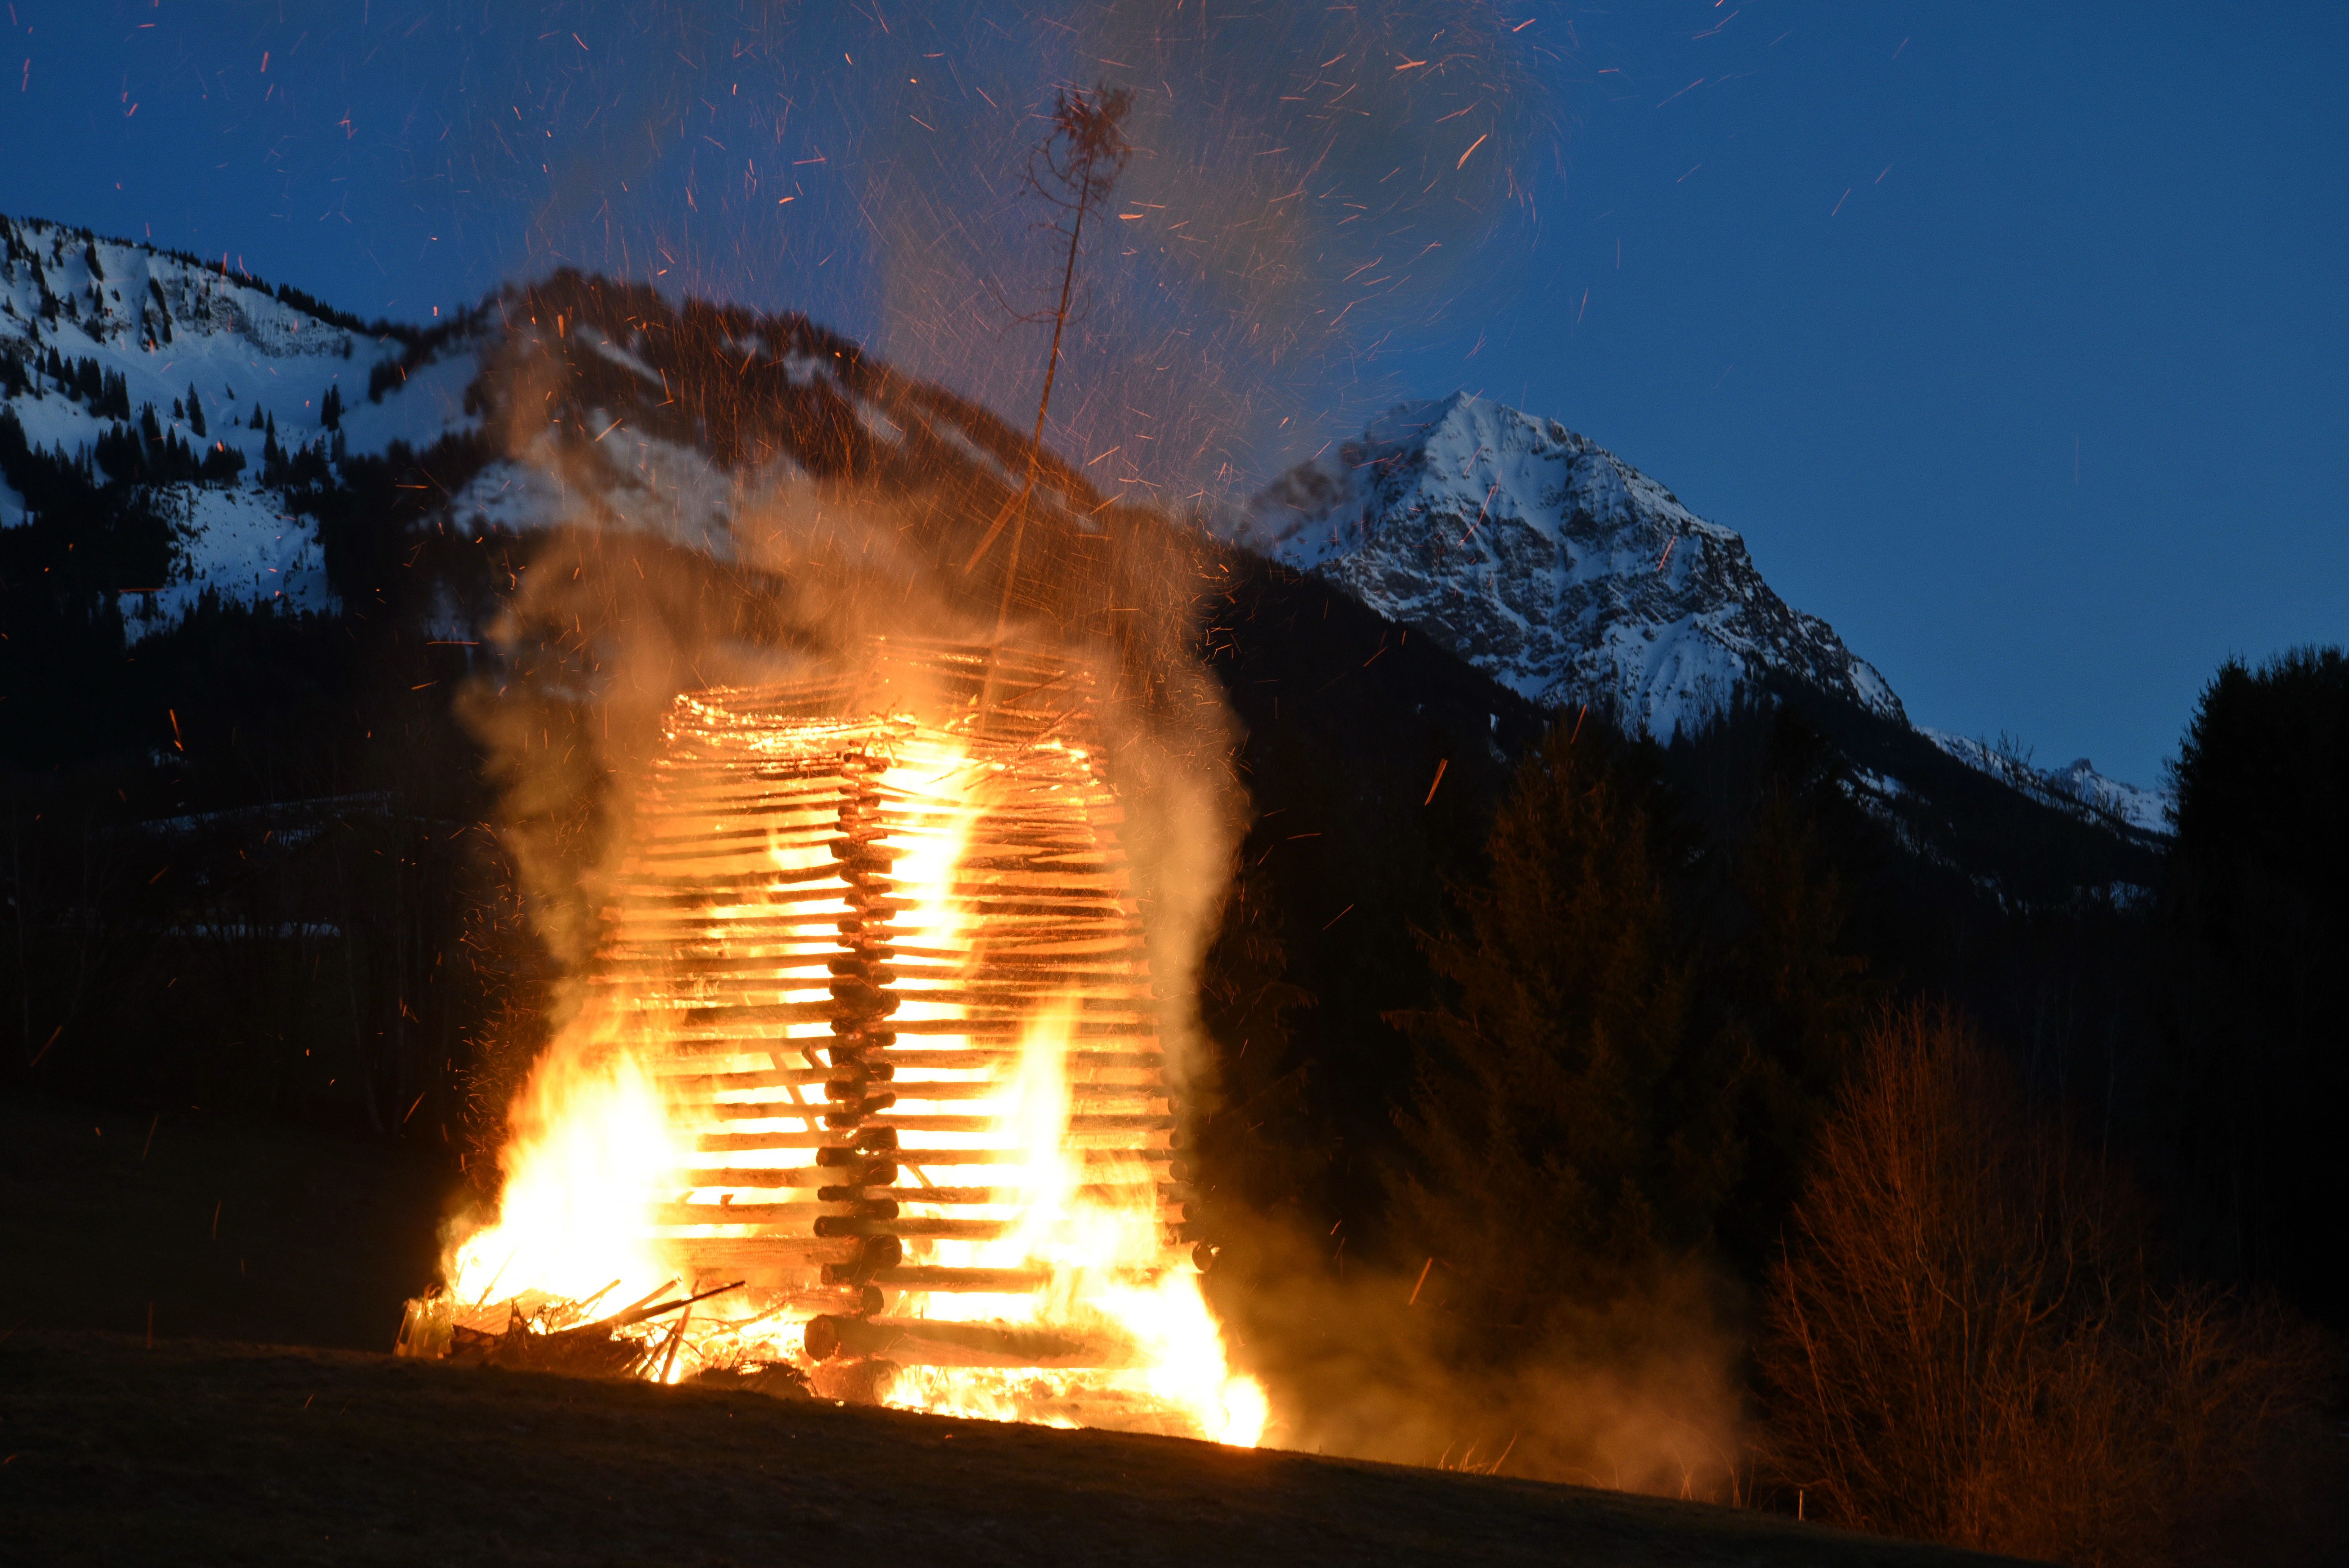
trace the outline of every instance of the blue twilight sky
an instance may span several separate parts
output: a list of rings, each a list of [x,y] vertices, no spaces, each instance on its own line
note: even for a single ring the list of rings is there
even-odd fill
[[[0,57],[0,208],[227,259],[364,314],[418,319],[565,262],[818,317],[1013,411],[1032,399],[1041,346],[1022,324],[1050,248],[1018,186],[1021,147],[1055,82],[1107,79],[1136,89],[1136,154],[1079,335],[1053,438],[1171,498],[1244,488],[1394,397],[1478,390],[1586,432],[1748,540],[1766,577],[1883,669],[1915,719],[2155,783],[2201,683],[2223,656],[2349,638],[2349,9],[2336,5],[1783,0],[1445,0],[758,4],[751,0],[13,0]]]

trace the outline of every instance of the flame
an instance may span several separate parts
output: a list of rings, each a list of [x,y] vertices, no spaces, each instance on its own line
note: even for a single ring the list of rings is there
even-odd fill
[[[903,1373],[888,1401],[905,1408],[981,1418],[1082,1425],[1060,1412],[1084,1405],[1088,1383],[1098,1392],[1143,1397],[1182,1414],[1197,1433],[1217,1442],[1252,1448],[1261,1440],[1269,1408],[1262,1385],[1228,1367],[1221,1333],[1202,1295],[1199,1277],[1162,1243],[1152,1173],[1139,1160],[1089,1170],[1079,1163],[1070,1124],[1071,1092],[1067,1065],[1069,1011],[1060,1007],[1029,1025],[1018,1068],[994,1105],[999,1130],[1016,1130],[1018,1164],[990,1168],[1019,1179],[1015,1227],[998,1241],[936,1243],[940,1261],[968,1267],[1040,1271],[1048,1282],[1033,1294],[932,1295],[923,1315],[947,1321],[996,1320],[1012,1324],[1071,1328],[1129,1346],[1128,1364],[1107,1375],[934,1367]],[[901,1152],[904,1162],[919,1169],[917,1148]]]
[[[686,1163],[658,1089],[636,1056],[590,1025],[557,1043],[534,1068],[510,1114],[512,1135],[500,1159],[504,1180],[496,1222],[462,1241],[447,1270],[450,1294],[461,1304],[485,1304],[502,1284],[575,1300],[617,1294],[628,1300],[678,1276],[657,1245],[648,1241],[655,1197]]]
[[[1140,1428],[1254,1447],[1264,1435],[1268,1404],[1261,1384],[1232,1369],[1197,1272],[1167,1230],[1156,1160],[1169,1160],[1171,1118],[1131,1108],[1164,1102],[1150,1057],[1086,1048],[1085,1016],[1151,1017],[1147,965],[1130,951],[1095,950],[1042,917],[975,915],[957,888],[1018,799],[1057,799],[1055,823],[1081,829],[1091,767],[1082,750],[1048,740],[1029,748],[1024,774],[957,736],[902,723],[878,776],[883,790],[910,802],[881,836],[895,907],[886,930],[893,1028],[912,1029],[920,1066],[895,1078],[897,1204],[909,1268],[1003,1271],[1029,1287],[1000,1291],[905,1290],[885,1317],[1048,1331],[1096,1365],[1032,1368],[912,1365],[899,1370],[882,1396],[896,1407],[985,1418]],[[533,1072],[513,1107],[498,1220],[457,1246],[445,1271],[456,1312],[503,1327],[508,1311],[539,1310],[541,1327],[564,1327],[698,1280],[690,1246],[759,1235],[725,1216],[736,1199],[774,1212],[777,1188],[685,1189],[697,1162],[692,1118],[719,1114],[729,1130],[792,1133],[776,1148],[722,1143],[735,1180],[812,1165],[825,1107],[802,1101],[789,1073],[735,1073],[762,1087],[715,1089],[690,1113],[660,1068],[677,1056],[694,985],[662,960],[654,982],[621,975],[590,1000]],[[697,1304],[687,1316],[645,1326],[638,1374],[675,1381],[710,1367],[801,1360],[807,1310],[745,1290]],[[774,969],[778,1011],[830,999],[832,945],[796,938],[724,949]],[[833,1047],[829,1023],[789,1022],[757,1052],[721,1041],[763,1068]],[[1040,985],[989,977],[989,953],[1077,955],[1058,972],[1084,976]],[[781,841],[770,827],[764,860],[804,898],[830,861]],[[1017,1047],[977,1025],[981,995],[1016,998]],[[701,941],[750,906],[712,902],[678,928],[680,941]],[[782,748],[789,733],[749,731],[745,744],[760,753]]]

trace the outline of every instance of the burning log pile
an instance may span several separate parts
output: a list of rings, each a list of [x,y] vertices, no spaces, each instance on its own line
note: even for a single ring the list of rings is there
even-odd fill
[[[819,1392],[974,1413],[1140,1424],[1253,1441],[1262,1394],[1227,1371],[1187,1250],[1178,1144],[1144,932],[1118,834],[1123,815],[1095,763],[1093,691],[1082,668],[1039,652],[891,641],[874,677],[707,690],[679,697],[635,811],[578,1022],[539,1070],[543,1079],[572,1058],[628,1104],[604,1113],[605,1148],[588,1175],[625,1209],[601,1215],[621,1278],[659,1269],[697,1295],[738,1283],[690,1345],[689,1367],[760,1357],[806,1366]],[[529,1147],[507,1159],[508,1197],[499,1226],[470,1240],[452,1271],[452,1302],[518,1284],[560,1292],[531,1272]],[[575,1097],[550,1120],[597,1121]],[[614,1160],[638,1169],[615,1186]]]

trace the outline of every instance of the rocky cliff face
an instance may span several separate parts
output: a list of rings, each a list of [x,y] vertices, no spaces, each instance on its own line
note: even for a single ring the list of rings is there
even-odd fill
[[[1789,607],[1763,580],[1737,533],[1696,517],[1653,480],[1565,427],[1484,399],[1458,396],[1393,408],[1362,434],[1285,473],[1218,529],[1235,541],[1342,585],[1377,610],[1437,638],[1530,698],[1554,706],[1594,701],[1662,738],[1719,709],[1742,686],[1770,672],[1791,676],[1902,723],[1901,704],[1880,675],[1847,647],[1826,622]]]

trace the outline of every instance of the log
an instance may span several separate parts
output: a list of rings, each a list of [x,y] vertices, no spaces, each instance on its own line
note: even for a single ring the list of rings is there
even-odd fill
[[[850,1263],[858,1257],[861,1240],[779,1236],[750,1238],[681,1238],[663,1243],[664,1250],[685,1264],[702,1268],[739,1274],[742,1266],[756,1264],[837,1265]]]
[[[997,1186],[917,1186],[855,1190],[886,1192],[905,1206],[1016,1206],[1028,1199],[1021,1188]],[[1184,1202],[1194,1195],[1188,1184],[1163,1181],[1112,1185],[1089,1183],[1075,1190],[1080,1197],[1096,1202],[1118,1204],[1147,1192],[1157,1205],[1160,1217],[1170,1222],[1184,1218]]]
[[[1030,1019],[1008,1017],[973,1019],[879,1017],[762,1017],[754,1006],[725,1008],[681,1007],[630,1010],[640,1018],[673,1014],[664,1044],[670,1050],[698,1054],[758,1054],[788,1047],[847,1046],[854,1036],[864,1050],[893,1049],[897,1037],[973,1037],[988,1042],[1019,1040],[1030,1032]],[[1117,1045],[1153,1049],[1158,1039],[1154,1025],[1081,1019],[1062,1026],[1059,1033],[1095,1049]],[[973,1067],[987,1059],[977,1053],[992,1050],[1005,1059],[1018,1061],[1022,1052],[1014,1045],[969,1047]],[[754,1026],[776,1026],[773,1034],[748,1032]],[[829,1024],[821,1033],[806,1026]],[[794,1024],[808,1032],[789,1033]],[[691,1016],[699,1011],[713,1015],[705,1018]]]
[[[977,954],[984,954],[992,962],[1030,962],[1045,968],[1073,961],[1115,961],[1121,954],[1133,955],[1125,961],[1134,966],[1135,972],[1147,973],[1147,943],[1126,937],[1100,937],[1055,941],[1048,935],[1023,934],[1015,939],[989,932],[975,933],[968,948],[945,949],[907,943],[893,944],[893,955],[899,960],[917,958],[958,964]]]
[[[887,1288],[929,1292],[1004,1294],[1010,1295],[1030,1294],[1050,1284],[1050,1274],[1043,1271],[965,1268],[903,1264],[876,1270],[870,1282]]]
[[[820,1216],[841,1216],[849,1204],[812,1200],[780,1202],[729,1203],[669,1202],[654,1205],[650,1213],[653,1223],[662,1226],[709,1225],[713,1224],[762,1226],[798,1224],[802,1234],[812,1234],[812,1222]]]
[[[813,1101],[672,1101],[673,1105],[701,1122],[817,1122],[855,1102],[874,1110],[881,1110],[881,1106],[874,1106],[874,1099],[882,1096],[827,1096]]]
[[[983,1133],[996,1130],[1004,1119],[995,1116],[904,1113],[892,1109],[864,1124],[868,1126],[894,1128],[900,1132]],[[1070,1133],[1172,1130],[1176,1125],[1174,1117],[1162,1114],[1070,1114],[1064,1125]]]
[[[827,858],[823,846],[843,834],[848,815],[841,802],[809,803],[713,801],[708,810],[662,809],[648,812],[640,809],[632,826],[628,853],[682,849],[698,842],[722,852],[763,852],[772,848],[818,864]]]
[[[1021,1031],[1041,1019],[1075,1011],[1080,1026],[1154,1025],[1158,1008],[1119,997],[1097,998],[1040,991],[1033,1000],[1020,1004],[987,1002],[966,991],[949,1004],[947,992],[867,992],[863,995],[798,1001],[753,1001],[750,996],[814,988],[802,985],[760,986],[712,987],[695,995],[616,997],[609,1004],[616,1010],[639,1014],[678,1013],[692,1026],[716,1022],[721,1015],[733,1021],[754,1023],[794,1023],[893,1020],[879,1026],[899,1032],[935,1034]],[[894,1016],[906,1001],[958,1007],[957,1016],[898,1019]]]
[[[827,1099],[803,1104],[787,1101],[743,1102],[674,1102],[678,1109],[687,1112],[693,1119],[719,1122],[785,1119],[815,1122],[838,1108],[841,1102]]]
[[[771,1315],[777,1311],[867,1316],[877,1315],[885,1310],[887,1296],[879,1287],[871,1285],[827,1286],[810,1283],[775,1288],[753,1289],[751,1302]]]
[[[1014,1084],[1005,1076],[978,1080],[940,1081],[898,1078],[892,1080],[901,1106],[916,1103],[943,1103],[990,1099],[1009,1093]],[[1156,1083],[1105,1084],[1071,1082],[1070,1088],[1072,1102],[1123,1103],[1134,1100],[1165,1100],[1171,1098],[1164,1086]]]
[[[809,1319],[803,1345],[811,1358],[823,1363],[841,1357],[885,1357],[895,1365],[979,1367],[1104,1368],[1132,1365],[1135,1347],[1104,1335],[1041,1326],[859,1317],[826,1315]]]
[[[997,1016],[993,1018],[958,1019],[892,1019],[886,1026],[888,1031],[901,1036],[960,1036],[1013,1039],[1028,1033],[1032,1022],[1027,1018]],[[1070,1037],[1098,1040],[1155,1041],[1154,1025],[1081,1019],[1062,1026],[1062,1032]]]
[[[717,923],[730,917],[714,913],[718,908],[740,908],[762,913],[798,910],[806,912],[792,918],[813,919],[815,911],[848,902],[854,894],[863,903],[865,898],[840,879],[814,886],[784,888],[773,885],[770,880],[747,877],[711,883],[692,878],[661,882],[624,876],[616,879],[612,891],[635,909],[652,912],[707,911],[701,917]],[[909,912],[920,907],[909,900],[881,897],[876,903],[894,911]]]
[[[901,1216],[891,1218],[847,1216],[818,1216],[811,1222],[812,1233],[822,1238],[894,1236],[902,1239],[924,1238],[981,1241],[996,1240],[1017,1230],[1019,1222],[946,1217]]]
[[[689,1034],[672,1030],[661,1044],[674,1057],[767,1057],[787,1047],[792,1049],[845,1050],[854,1047],[869,1051],[875,1048],[870,1042],[862,1042],[829,1032],[792,1034],[780,1027],[775,1034],[764,1036],[740,1036],[730,1033]]]
[[[843,1140],[841,1130],[803,1130],[795,1132],[733,1133],[706,1132],[695,1136],[696,1152],[709,1153],[818,1149],[841,1143]]]
[[[979,1046],[964,1049],[899,1048],[893,1047],[871,1055],[902,1071],[919,1069],[951,1069],[1010,1065],[1015,1067],[1024,1055],[1019,1049]],[[1165,1060],[1164,1052],[1070,1049],[1061,1054],[1065,1068],[1157,1070]]]
[[[656,983],[680,984],[698,979],[747,983],[753,979],[793,989],[826,985],[832,975],[827,965],[837,961],[837,949],[797,954],[700,954],[672,950],[663,955],[598,955],[590,976],[595,983],[609,985]]]
[[[785,886],[796,888],[805,884],[843,885],[839,867],[834,861],[799,870],[787,870],[772,865],[736,872],[688,873],[655,872],[634,869],[626,862],[613,876],[610,886],[620,889],[644,889],[657,892],[688,890],[708,892],[772,892]]]
[[[961,1165],[1021,1167],[1030,1159],[1025,1150],[1009,1150],[900,1148],[892,1156],[901,1166],[924,1168]],[[1060,1151],[1071,1160],[1085,1165],[1112,1165],[1131,1161],[1145,1166],[1169,1165],[1176,1157],[1172,1150],[1138,1150],[1073,1149]]]
[[[843,1069],[822,1067],[764,1069],[728,1073],[709,1073],[699,1065],[662,1058],[648,1064],[652,1072],[662,1080],[664,1087],[684,1105],[697,1102],[687,1097],[797,1085],[821,1084],[843,1076]],[[765,1051],[748,1051],[744,1054],[775,1055]]]
[[[678,1173],[683,1191],[727,1190],[753,1191],[773,1191],[816,1188],[838,1183],[841,1168],[810,1165],[791,1167],[725,1167],[691,1169]]]

